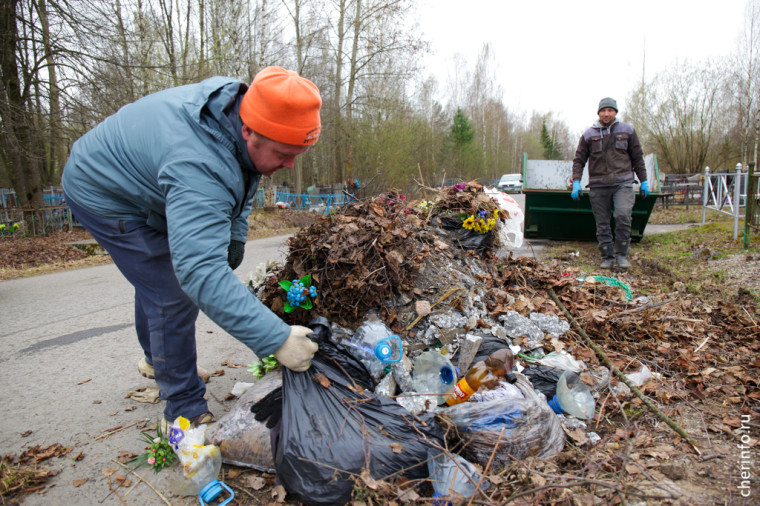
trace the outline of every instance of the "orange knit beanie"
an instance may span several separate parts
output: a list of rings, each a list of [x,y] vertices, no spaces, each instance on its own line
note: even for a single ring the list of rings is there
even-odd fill
[[[294,71],[290,71],[283,68],[270,66],[257,73],[251,85],[245,94],[241,102],[239,113],[244,124],[259,134],[278,142],[293,145],[310,145],[317,142],[321,130],[320,111],[322,102],[319,91],[315,84],[305,78],[301,77]]]

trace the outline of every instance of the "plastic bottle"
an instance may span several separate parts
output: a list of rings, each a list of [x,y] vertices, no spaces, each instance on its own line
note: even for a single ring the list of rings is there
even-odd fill
[[[386,365],[400,360],[403,353],[401,339],[396,335],[380,320],[368,320],[361,325],[350,339],[344,342],[351,354],[363,363],[375,379],[379,379],[383,376]]]
[[[429,479],[433,486],[435,498],[451,496],[452,492],[459,494],[466,498],[472,497],[478,489],[485,491],[490,486],[490,482],[481,478],[481,474],[473,464],[456,454],[439,453],[436,457],[436,450],[430,449],[428,453],[428,464]],[[439,504],[445,504],[444,501],[438,501]]]
[[[557,383],[556,394],[549,403],[553,410],[557,413],[567,413],[577,418],[588,419],[593,417],[595,409],[595,402],[588,386],[584,384],[576,373],[567,370],[562,373]]]
[[[205,445],[198,450],[198,457],[193,459],[191,463],[184,465],[183,477],[172,485],[173,491],[181,495],[187,495],[198,494],[198,499],[202,505],[214,501],[226,490],[230,496],[218,505],[221,506],[230,502],[235,498],[235,492],[222,481],[216,479],[222,466],[222,455],[217,445]]]
[[[480,361],[474,364],[462,379],[460,379],[446,398],[446,403],[450,406],[466,401],[472,394],[476,392],[482,387],[492,389],[498,386],[500,378],[506,378],[511,371],[514,364],[514,358],[510,350],[506,348],[497,351],[492,354],[484,361]]]
[[[424,352],[415,360],[412,375],[414,390],[419,393],[429,394],[433,394],[437,396],[437,404],[445,403],[446,395],[456,383],[457,376],[456,371],[450,360],[446,356],[435,350],[429,350]]]

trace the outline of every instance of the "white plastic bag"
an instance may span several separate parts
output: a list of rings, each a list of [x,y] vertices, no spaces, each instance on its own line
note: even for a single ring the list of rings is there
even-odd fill
[[[496,201],[501,209],[507,211],[509,218],[505,221],[500,223],[500,238],[503,245],[512,248],[518,248],[522,246],[524,236],[523,232],[524,214],[518,203],[510,196],[493,188],[484,187],[484,192]]]
[[[219,448],[215,445],[206,445],[205,442],[206,423],[195,428],[191,428],[189,421],[183,417],[178,417],[169,429],[169,440],[182,465],[185,478],[192,478],[198,471],[204,467],[206,460],[213,459],[217,457],[221,465],[221,458]]]
[[[534,361],[542,365],[563,370],[568,370],[576,373],[580,373],[587,368],[586,364],[576,359],[572,356],[563,351],[558,352],[554,352],[535,359]]]
[[[653,378],[653,373],[646,365],[642,364],[642,368],[638,371],[631,373],[625,375],[635,386],[640,387],[646,383]]]

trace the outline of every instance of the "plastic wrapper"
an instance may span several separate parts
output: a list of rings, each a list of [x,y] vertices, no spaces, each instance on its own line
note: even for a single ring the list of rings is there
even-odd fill
[[[229,464],[256,469],[265,472],[274,472],[274,461],[272,455],[270,436],[270,431],[264,423],[257,421],[250,409],[254,404],[273,391],[281,387],[283,378],[279,368],[272,371],[254,383],[238,400],[234,407],[209,428],[206,435],[207,441],[218,446],[221,450],[223,462]]]
[[[520,460],[531,456],[550,457],[559,453],[563,448],[565,435],[559,421],[543,396],[535,391],[526,377],[517,373],[517,385],[525,399],[501,399],[485,402],[465,402],[449,408],[438,410],[438,416],[447,419],[459,429],[464,444],[463,457],[482,466],[487,466],[493,452],[492,470],[507,467],[511,462],[510,455]]]
[[[563,351],[561,352],[555,352],[539,357],[535,358],[534,362],[548,367],[552,367],[563,370],[568,370],[577,373],[579,373],[587,368],[585,364]]]
[[[519,388],[513,384],[501,380],[498,387],[492,390],[482,389],[471,396],[471,402],[487,402],[495,400],[523,399],[524,397]]]
[[[183,468],[184,478],[191,479],[201,470],[207,467],[207,461],[211,461],[219,458],[219,448],[213,444],[205,444],[206,430],[208,425],[204,424],[197,427],[191,428],[188,419],[179,416],[169,428],[169,441]]]
[[[367,370],[348,353],[330,342],[329,337],[315,330],[320,344],[309,370],[301,373],[288,370],[283,371],[282,407],[280,431],[276,444],[275,468],[278,478],[291,499],[314,505],[333,505],[349,503],[354,485],[353,477],[366,469],[374,479],[403,476],[413,480],[425,480],[428,476],[426,462],[428,449],[443,445],[442,431],[435,418],[429,415],[416,419],[394,400],[373,394],[371,388],[374,384]]]
[[[500,228],[499,230],[501,243],[506,246],[512,248],[517,248],[521,247],[524,239],[523,230],[524,214],[518,203],[513,198],[497,189],[485,187],[484,192],[496,200],[500,208],[509,212],[509,218],[505,221],[500,223]]]
[[[638,371],[631,373],[625,375],[634,385],[638,387],[642,386],[653,378],[653,374],[647,366],[642,364],[642,368]]]

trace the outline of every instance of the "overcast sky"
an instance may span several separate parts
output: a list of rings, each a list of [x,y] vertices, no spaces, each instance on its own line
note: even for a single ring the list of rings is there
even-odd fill
[[[553,112],[578,135],[596,119],[596,108],[601,97],[610,96],[617,100],[622,114],[625,108],[625,99],[640,81],[645,54],[647,79],[678,61],[703,61],[711,57],[728,56],[735,51],[743,23],[746,0],[641,0],[637,2],[590,2],[578,0],[420,0],[420,26],[424,37],[431,42],[433,54],[427,58],[429,71],[439,79],[439,90],[443,93],[447,76],[453,74],[453,57],[456,52],[466,58],[468,70],[472,70],[484,43],[490,42],[498,67],[495,74],[503,92],[503,103],[512,111]]]

